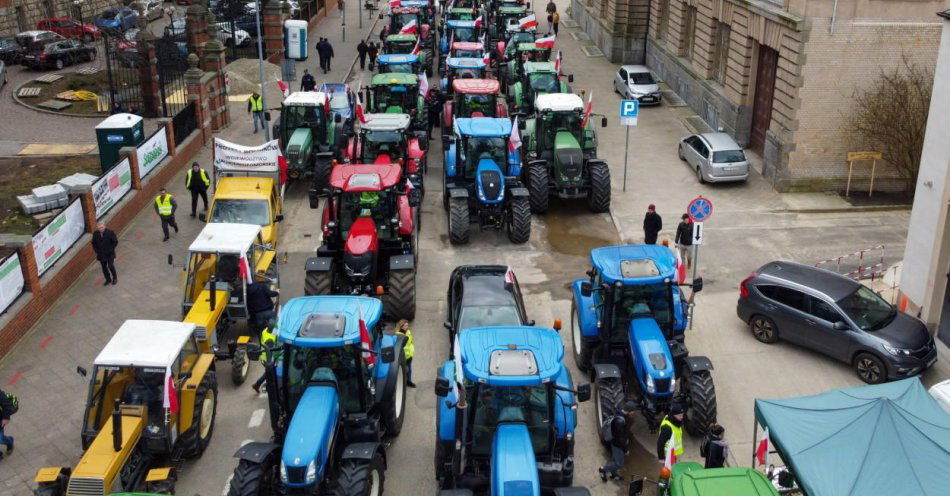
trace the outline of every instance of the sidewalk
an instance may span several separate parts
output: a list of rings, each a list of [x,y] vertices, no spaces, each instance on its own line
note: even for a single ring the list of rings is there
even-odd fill
[[[89,382],[75,373],[77,365],[91,370],[91,362],[119,326],[127,319],[180,320],[182,264],[185,260],[188,247],[202,227],[202,223],[190,217],[190,194],[184,189],[184,171],[167,186],[180,205],[176,216],[181,231],[163,244],[159,221],[151,208],[141,212],[127,229],[118,234],[120,243],[116,263],[119,279],[118,285],[104,287],[102,274],[97,264],[90,266],[50,310],[0,363],[0,387],[20,398],[20,410],[13,418],[5,433],[18,439],[16,452],[0,461],[0,494],[31,494],[36,470],[44,466],[75,466],[81,455],[79,433]],[[187,491],[207,475],[201,469],[205,463],[226,466],[228,474],[233,466],[231,455],[246,434],[226,433],[221,424],[233,423],[228,416],[236,409],[242,410],[252,392],[246,387],[239,398],[228,380],[222,375],[217,427],[219,434],[202,460],[195,464],[193,481],[184,474],[178,490]],[[377,20],[363,18],[363,30],[357,29],[357,2],[349,2],[347,9],[347,42],[343,44],[339,13],[334,8],[310,35],[313,45],[320,36],[329,38],[336,52],[332,73],[327,75],[327,81],[340,81],[345,78],[355,57],[359,35],[365,36]],[[251,146],[263,142],[263,133],[253,134],[251,121],[246,114],[244,101],[231,103],[232,125],[217,137]],[[194,159],[211,172],[211,149],[208,145]],[[303,68],[318,69],[317,57],[298,63],[297,89]],[[173,255],[176,266],[166,265],[167,254]],[[213,484],[219,492],[226,475]],[[238,432],[244,430],[245,419],[237,423]],[[204,488],[200,494],[215,494]]]

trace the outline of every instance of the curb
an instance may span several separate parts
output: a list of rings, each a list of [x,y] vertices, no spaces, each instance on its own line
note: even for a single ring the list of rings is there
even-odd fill
[[[108,116],[109,114],[100,115],[98,114],[79,114],[64,112],[57,112],[40,108],[27,104],[18,97],[19,90],[23,87],[34,82],[36,80],[32,80],[23,83],[16,87],[10,94],[16,103],[31,110],[57,116],[62,116],[82,118],[96,118],[100,119]]]
[[[858,206],[835,208],[813,208],[791,209],[793,208],[771,210],[771,212],[778,213],[805,213],[809,214],[832,213],[861,212],[901,211],[911,210],[913,205],[870,205],[866,206]]]

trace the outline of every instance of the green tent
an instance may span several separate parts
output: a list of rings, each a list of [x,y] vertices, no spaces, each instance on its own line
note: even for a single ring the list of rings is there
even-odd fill
[[[878,495],[897,496],[933,496],[950,494],[950,417],[927,392],[916,377],[884,384],[834,390],[814,396],[772,400],[755,399],[755,415],[758,423],[768,427],[772,444],[789,466],[806,493],[813,496]]]

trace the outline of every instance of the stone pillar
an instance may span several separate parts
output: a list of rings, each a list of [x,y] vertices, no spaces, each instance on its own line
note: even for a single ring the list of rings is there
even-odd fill
[[[203,143],[209,143],[212,134],[210,108],[208,100],[209,98],[206,83],[211,80],[211,75],[206,75],[205,72],[198,68],[199,59],[197,55],[193,53],[188,56],[189,69],[184,74],[187,87],[188,101],[195,102],[197,124],[202,133],[202,139]]]
[[[154,35],[146,29],[144,17],[139,17],[139,23],[141,27],[136,37],[137,48],[140,59],[139,72],[139,79],[143,103],[141,113],[142,117],[156,117],[161,115],[162,101],[159,75],[158,74],[155,39]]]
[[[91,185],[82,185],[71,189],[72,194],[79,197],[82,207],[86,230],[87,233],[91,233],[95,230],[97,222],[97,213]]]
[[[24,290],[37,294],[41,291],[39,271],[36,263],[31,236],[24,235],[0,234],[0,245],[16,249],[18,254],[24,281]]]
[[[211,39],[208,34],[207,29],[208,23],[213,20],[213,16],[209,11],[207,7],[206,0],[201,0],[201,2],[190,5],[186,10],[186,32],[188,52],[200,55],[202,47]]]
[[[217,38],[218,27],[214,24],[209,24],[208,30],[211,40],[204,45],[203,54],[201,58],[201,68],[206,75],[211,74],[211,83],[208,88],[209,106],[211,117],[212,128],[216,132],[228,127],[230,120],[227,95],[225,71],[226,62],[224,45]]]
[[[135,190],[141,190],[142,188],[141,175],[138,162],[137,148],[133,147],[122,147],[119,151],[119,158],[121,159],[128,158],[130,163],[131,181],[131,187]]]
[[[159,126],[164,126],[166,133],[166,137],[168,145],[168,152],[169,156],[173,156],[177,153],[175,140],[174,133],[174,124],[172,118],[162,118],[158,120]]]
[[[282,55],[284,50],[283,41],[283,22],[289,17],[287,11],[286,7],[282,1],[270,0],[263,8],[263,16],[261,20],[264,36],[264,50],[267,59],[273,61],[279,59]]]

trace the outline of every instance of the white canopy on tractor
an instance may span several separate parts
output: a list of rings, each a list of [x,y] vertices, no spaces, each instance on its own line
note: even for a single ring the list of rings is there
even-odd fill
[[[192,323],[173,321],[147,320],[126,320],[95,359],[94,364],[98,366],[140,367],[169,368],[178,358],[183,347],[192,337],[196,326]]]
[[[401,131],[406,129],[410,126],[411,117],[407,114],[372,113],[365,115],[369,122],[361,123],[359,127],[372,131]]]
[[[188,249],[192,253],[213,253],[243,255],[247,254],[253,244],[260,243],[261,226],[249,224],[225,223],[207,223]]]
[[[566,111],[583,110],[585,106],[583,101],[580,96],[572,93],[549,93],[536,96],[535,107],[540,112],[549,111],[559,112]]]
[[[286,107],[289,106],[325,106],[328,100],[327,94],[323,92],[313,92],[299,91],[291,93],[288,97],[283,100],[282,105]]]

